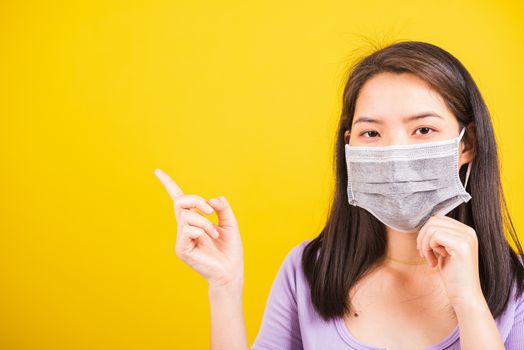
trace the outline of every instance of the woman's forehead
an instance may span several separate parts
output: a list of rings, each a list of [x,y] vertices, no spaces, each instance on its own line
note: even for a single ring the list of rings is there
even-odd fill
[[[437,118],[442,122],[455,119],[442,97],[423,80],[413,74],[403,73],[399,74],[387,73],[380,73],[368,80],[361,89],[357,98],[353,120],[355,121],[361,118],[367,118],[379,120],[385,123],[390,122],[408,122],[414,120],[408,118],[423,114],[433,114],[440,117],[433,118],[437,123]]]

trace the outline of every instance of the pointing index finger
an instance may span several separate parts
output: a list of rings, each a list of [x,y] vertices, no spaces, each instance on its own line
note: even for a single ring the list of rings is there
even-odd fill
[[[155,169],[154,172],[155,174],[165,187],[168,193],[173,200],[178,197],[184,194],[183,193],[183,192],[180,188],[170,177],[170,176],[160,169]]]

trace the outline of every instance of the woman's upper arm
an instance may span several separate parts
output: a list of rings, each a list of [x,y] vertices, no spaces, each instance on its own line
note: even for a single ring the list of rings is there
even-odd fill
[[[508,335],[504,344],[506,349],[511,350],[517,350],[524,349],[524,292],[517,301],[514,316],[514,323]],[[524,265],[524,257],[520,257],[520,258]]]
[[[253,350],[302,350],[302,342],[298,318],[296,294],[296,274],[297,268],[296,264],[300,262],[297,255],[298,251],[298,247],[294,247],[287,255],[280,266],[272,285],[267,300],[260,328],[257,336],[251,348]]]

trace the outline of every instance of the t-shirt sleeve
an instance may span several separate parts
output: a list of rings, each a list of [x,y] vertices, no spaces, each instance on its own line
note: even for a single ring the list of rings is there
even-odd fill
[[[296,276],[297,268],[296,264],[300,263],[299,246],[295,246],[287,255],[284,259],[278,271],[274,280],[268,296],[260,328],[257,336],[250,350],[302,350],[302,341],[298,319],[296,293]]]
[[[524,349],[524,292],[517,301],[516,304],[514,322],[509,334],[504,344],[506,350],[520,350]],[[524,265],[524,257],[521,257],[521,260]]]
[[[505,349],[510,350],[519,350],[524,349],[524,296],[520,298],[515,310],[515,318],[514,323],[507,338],[505,342]]]

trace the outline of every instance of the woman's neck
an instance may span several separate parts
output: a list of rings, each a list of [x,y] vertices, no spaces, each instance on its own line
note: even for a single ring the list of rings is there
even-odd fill
[[[417,241],[418,231],[410,232],[401,232],[394,230],[385,225],[387,244],[384,264],[400,269],[404,269],[411,272],[415,269],[423,271],[431,270],[428,267],[425,259],[420,256],[417,248]],[[421,270],[421,264],[423,268]]]

